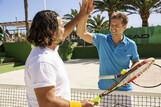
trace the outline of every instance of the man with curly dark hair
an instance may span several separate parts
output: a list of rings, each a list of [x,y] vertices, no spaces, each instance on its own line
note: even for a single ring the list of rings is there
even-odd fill
[[[81,7],[79,14],[71,21],[64,26],[63,22],[56,12],[55,12],[51,10],[46,10],[38,12],[35,16],[32,23],[30,30],[29,35],[27,38],[28,41],[35,46],[30,53],[27,59],[25,66],[25,83],[27,87],[27,94],[28,106],[31,107],[91,107],[95,106],[91,102],[87,101],[78,102],[74,101],[70,101],[70,89],[69,82],[64,65],[64,64],[57,51],[60,43],[65,40],[65,38],[69,35],[80,19],[83,16],[84,12],[88,14],[92,9],[91,4],[94,2],[91,0],[83,0],[84,2],[82,6]]]

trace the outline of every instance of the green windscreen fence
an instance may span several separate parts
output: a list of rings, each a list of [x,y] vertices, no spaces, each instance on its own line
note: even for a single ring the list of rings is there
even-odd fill
[[[136,44],[161,44],[161,26],[157,26],[153,27],[147,27],[133,28],[129,28],[123,33],[127,34],[125,35],[130,38],[136,42]],[[100,32],[105,34],[110,33],[109,30],[105,29],[103,30],[100,31]]]
[[[158,27],[149,27],[135,28],[130,28],[125,31],[125,33],[128,37],[132,39],[138,44],[161,44],[161,26],[156,26]]]
[[[157,26],[153,27],[146,27],[134,28],[130,28],[126,29],[126,31],[124,32],[126,36],[130,38],[136,42],[138,48],[138,52],[141,58],[142,57],[161,57],[161,26]],[[102,30],[99,32],[106,34],[110,33],[109,30],[105,29],[107,30]]]

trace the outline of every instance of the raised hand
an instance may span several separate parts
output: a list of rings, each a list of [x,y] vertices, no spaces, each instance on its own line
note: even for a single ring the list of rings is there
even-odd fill
[[[93,4],[93,0],[82,0],[82,3],[80,3],[80,10],[79,14],[82,16],[87,16],[92,12],[94,7]]]

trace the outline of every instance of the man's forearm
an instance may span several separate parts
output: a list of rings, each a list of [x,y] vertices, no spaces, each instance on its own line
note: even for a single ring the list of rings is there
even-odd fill
[[[66,100],[59,97],[55,97],[57,96],[53,97],[52,96],[50,97],[49,97],[45,99],[46,98],[42,99],[38,99],[39,106],[42,107],[70,107],[70,102]]]
[[[88,16],[87,16],[83,18],[82,17],[81,22],[80,20],[77,26],[77,34],[80,38],[89,43],[92,43],[92,34],[87,31],[87,27],[86,23],[87,25]]]
[[[77,25],[77,35],[82,38],[83,38],[84,33],[88,32],[87,31],[87,24],[88,16],[86,16],[82,18]]]
[[[66,100],[59,97],[55,97],[55,99],[52,99],[51,103],[50,101],[51,107],[70,107],[70,102]]]
[[[80,11],[78,15],[71,21],[67,24],[65,26],[65,30],[64,37],[66,38],[72,31],[77,24],[77,34],[86,41],[90,43],[91,41],[90,33],[89,35],[86,31],[86,25],[88,17],[90,13],[93,9],[93,0],[83,0],[82,5],[80,7]]]
[[[76,15],[74,19],[73,19],[64,26],[65,30],[64,33],[64,35],[65,39],[69,34],[70,36],[70,34],[73,30],[74,28],[78,23],[81,18],[81,17],[78,13],[77,17]]]

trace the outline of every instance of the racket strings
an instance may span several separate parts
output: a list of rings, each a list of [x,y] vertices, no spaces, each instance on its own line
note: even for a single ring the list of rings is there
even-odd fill
[[[116,83],[115,83],[110,87],[112,88],[110,88],[105,91],[99,94],[101,95],[98,96],[102,97],[106,95],[107,95],[115,90],[120,87],[130,82],[131,82],[142,74],[146,71],[147,71],[147,68],[148,70],[150,66],[153,65],[154,60],[155,62],[154,58],[150,58],[148,59],[147,59],[139,63],[128,71],[128,72],[117,79],[116,78]],[[160,67],[159,65],[158,67]]]
[[[157,66],[161,68],[161,65],[154,63],[153,65]]]
[[[149,86],[145,85],[141,85],[135,81],[132,81],[133,84],[139,87],[144,88],[155,88],[161,86],[161,82],[157,84],[153,85],[147,85]],[[154,70],[158,72],[159,70],[161,73],[161,65],[154,63],[153,62],[153,66],[159,67],[155,69],[157,69],[158,70]],[[151,71],[149,72],[153,72],[155,71]]]
[[[133,81],[132,82],[133,84],[139,87],[146,88],[153,88],[161,86],[161,83],[160,83],[156,85],[150,86],[146,86],[140,85]]]

